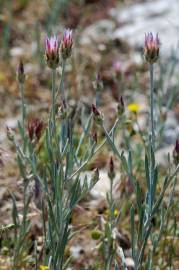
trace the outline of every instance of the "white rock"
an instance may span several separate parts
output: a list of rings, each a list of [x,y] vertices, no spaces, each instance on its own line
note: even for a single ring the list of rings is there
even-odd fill
[[[80,44],[84,45],[89,44],[93,44],[95,45],[97,43],[106,43],[107,41],[107,40],[111,39],[111,35],[115,27],[115,25],[113,21],[109,20],[105,19],[107,20],[100,20],[100,21],[93,24],[86,28],[85,29],[82,33],[81,36]]]
[[[76,246],[72,246],[70,249],[70,252],[72,256],[74,259],[78,259],[80,256],[80,251],[82,250],[82,246],[78,245],[74,245]]]
[[[134,262],[132,258],[125,258],[126,266],[129,267],[134,267]]]
[[[13,57],[21,57],[25,55],[25,49],[24,49],[21,47],[13,47],[10,51],[10,55]]]
[[[94,199],[104,198],[106,197],[106,193],[109,191],[110,185],[110,181],[106,171],[100,170],[100,178],[99,180],[90,192],[90,193]]]
[[[161,165],[163,166],[167,166],[168,162],[168,154],[169,154],[171,158],[172,156],[174,147],[175,146],[171,145],[160,149],[156,151],[156,163]]]
[[[179,9],[178,0],[159,0],[146,3],[135,4],[129,7],[124,8],[122,11],[117,9],[116,11],[112,10],[111,15],[114,18],[119,22],[124,25],[116,30],[113,34],[113,39],[119,38],[127,41],[133,46],[143,46],[144,40],[144,33],[151,31],[155,33],[159,33],[162,45],[161,49],[165,54],[170,52],[172,48],[177,48],[178,42],[178,36],[179,18],[178,13]]]

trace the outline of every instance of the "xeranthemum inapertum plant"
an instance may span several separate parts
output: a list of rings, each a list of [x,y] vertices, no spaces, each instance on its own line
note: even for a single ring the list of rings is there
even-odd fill
[[[154,110],[154,72],[153,67],[159,56],[160,44],[159,38],[151,33],[145,34],[144,54],[150,69],[150,102],[148,138],[143,141],[145,157],[141,157],[144,174],[145,193],[143,192],[134,165],[133,158],[134,154],[131,145],[132,138],[125,137],[124,146],[116,145],[115,132],[123,129],[126,124],[125,105],[123,98],[120,98],[116,111],[116,120],[109,132],[105,125],[105,119],[99,107],[99,95],[96,96],[95,102],[91,107],[91,111],[83,118],[83,110],[79,112],[76,108],[72,112],[69,101],[68,88],[64,86],[66,65],[72,53],[73,43],[72,29],[65,29],[61,42],[56,35],[45,38],[45,58],[52,75],[51,103],[49,107],[49,113],[45,125],[36,118],[27,125],[27,115],[24,96],[24,88],[25,76],[24,67],[20,63],[18,78],[21,93],[22,105],[22,120],[18,124],[22,144],[15,138],[10,129],[7,130],[9,138],[16,148],[18,165],[23,184],[23,209],[20,218],[14,196],[12,196],[13,202],[12,218],[15,226],[14,239],[13,270],[18,270],[19,262],[25,253],[26,249],[26,242],[30,229],[30,221],[28,217],[29,207],[32,197],[40,201],[38,208],[42,218],[43,248],[39,258],[35,253],[36,269],[43,270],[67,270],[72,258],[66,256],[66,249],[74,233],[74,227],[70,224],[73,210],[88,193],[99,179],[99,171],[97,167],[91,174],[86,173],[86,167],[107,141],[120,165],[122,170],[133,188],[134,196],[133,204],[130,211],[131,227],[131,246],[134,269],[139,270],[143,266],[149,265],[151,270],[153,269],[153,258],[164,227],[163,216],[163,203],[165,191],[176,178],[178,171],[178,167],[176,163],[174,170],[170,168],[169,173],[164,180],[160,195],[156,192],[159,176],[159,167],[156,161],[157,135],[153,114]],[[102,263],[105,270],[110,270],[115,264],[115,269],[127,269],[124,253],[118,242],[118,224],[120,220],[120,212],[116,207],[113,197],[113,183],[116,172],[113,158],[110,158],[108,175],[110,180],[110,192],[106,195],[109,207],[109,214],[102,233],[97,230],[93,237],[100,239],[103,244],[103,254],[105,259]],[[152,222],[159,213],[162,217],[158,234],[154,234],[155,228]],[[140,108],[138,104],[129,104],[128,109],[136,115]],[[96,129],[92,136],[90,135],[95,126],[103,135],[102,141],[97,139]],[[102,88],[101,78],[97,75],[96,91]],[[178,140],[173,154],[174,160],[178,161]],[[34,184],[33,196],[29,195],[28,184]],[[40,158],[39,151],[42,151],[45,156],[45,162],[39,162]],[[56,80],[58,66],[61,72],[59,80]],[[151,244],[146,256],[146,248],[150,238]],[[81,130],[77,135],[76,129]],[[58,104],[62,105],[58,109]],[[40,150],[38,146],[40,140]]]

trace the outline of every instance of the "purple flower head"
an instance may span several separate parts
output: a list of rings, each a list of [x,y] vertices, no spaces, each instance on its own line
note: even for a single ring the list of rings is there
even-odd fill
[[[73,42],[72,34],[72,30],[70,29],[65,29],[63,38],[63,42],[64,42],[69,45],[71,45]]]
[[[56,54],[58,53],[59,45],[59,39],[58,37],[54,35],[55,36],[51,36],[50,38],[47,36],[46,35],[45,42],[45,53],[48,54]]]
[[[61,43],[61,53],[64,60],[65,60],[70,57],[72,49],[73,43],[73,34],[72,30],[68,28],[69,29],[65,29]]]
[[[150,33],[145,34],[145,47],[149,49],[154,49],[152,48],[159,49],[160,45],[160,41],[158,36],[158,32],[154,38],[154,34],[153,36],[152,32],[148,32]]]
[[[48,66],[53,69],[57,67],[59,63],[59,48],[60,42],[58,36],[54,36],[56,35],[50,37],[46,36],[45,41],[45,55]]]
[[[155,63],[157,61],[159,54],[160,45],[160,41],[159,38],[158,33],[154,36],[152,32],[150,32],[145,34],[145,39],[144,54],[146,61],[150,63],[151,64]]]

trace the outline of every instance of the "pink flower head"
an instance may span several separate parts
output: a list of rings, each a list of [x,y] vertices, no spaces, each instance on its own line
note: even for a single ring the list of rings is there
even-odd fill
[[[159,49],[160,45],[160,41],[158,36],[158,32],[155,37],[153,36],[152,32],[148,32],[150,33],[145,34],[145,47],[149,49],[154,49],[152,48]]]
[[[70,57],[72,49],[73,43],[73,34],[71,29],[65,29],[62,40],[61,45],[61,51],[63,59],[68,59],[66,58]]]
[[[145,41],[144,54],[146,61],[150,63],[151,64],[155,63],[157,61],[159,54],[160,45],[160,41],[157,33],[155,37],[152,32],[148,32],[150,33],[145,34]]]
[[[60,45],[59,39],[56,35],[50,37],[46,36],[45,41],[45,54],[47,63],[50,68],[56,68],[58,66],[59,62],[59,43]]]
[[[46,54],[56,54],[58,53],[59,45],[59,39],[58,37],[54,35],[55,36],[51,36],[50,38],[47,36],[46,35],[45,42],[45,50]]]
[[[65,29],[63,39],[63,41],[66,45],[71,46],[72,46],[73,42],[72,34],[72,30],[70,29]]]

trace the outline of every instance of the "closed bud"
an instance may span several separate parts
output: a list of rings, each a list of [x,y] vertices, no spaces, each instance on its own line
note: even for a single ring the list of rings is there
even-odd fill
[[[177,139],[176,142],[173,152],[173,158],[176,165],[177,166],[179,162],[179,139]]]
[[[115,176],[114,165],[113,158],[111,157],[109,162],[109,166],[108,175],[111,181],[112,180],[113,180]]]
[[[93,171],[92,180],[95,184],[99,179],[99,169],[97,168],[96,167]]]
[[[96,143],[97,143],[97,132],[95,131],[93,131],[91,135],[92,140]]]
[[[41,136],[44,126],[44,125],[43,121],[37,118],[32,120],[28,123],[28,132],[29,138],[31,142],[38,142]]]
[[[95,122],[100,125],[101,125],[103,121],[103,117],[101,113],[93,103],[92,105],[92,110],[94,117]]]
[[[98,230],[94,230],[91,232],[91,236],[93,240],[99,240],[102,235],[102,232]]]
[[[117,105],[118,112],[118,116],[120,116],[124,113],[125,109],[123,97],[121,96],[119,100],[118,107]]]
[[[145,38],[144,55],[145,59],[148,63],[153,64],[157,61],[159,56],[160,42],[158,35],[157,33],[155,37],[154,36],[152,32],[145,34]]]
[[[24,83],[25,79],[24,65],[23,64],[22,59],[19,63],[19,65],[17,71],[17,79],[19,83]]]

